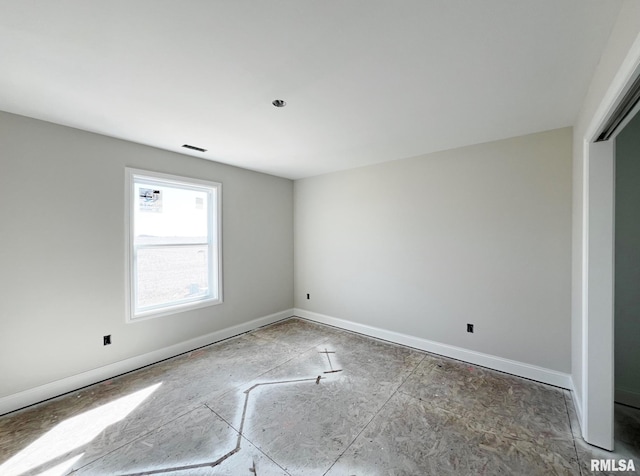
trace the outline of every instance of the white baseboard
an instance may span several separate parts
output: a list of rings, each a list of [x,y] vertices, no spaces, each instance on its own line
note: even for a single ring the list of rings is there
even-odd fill
[[[577,416],[580,427],[580,434],[582,435],[583,422],[583,418],[582,405],[578,398],[578,395],[576,391],[576,387],[574,383],[573,378],[570,378],[571,388],[571,394],[574,406]]]
[[[55,397],[63,394],[140,368],[160,361],[252,330],[257,328],[293,316],[293,309],[283,311],[262,317],[164,348],[110,364],[17,393],[0,398],[0,415]]]
[[[622,388],[615,388],[615,402],[630,406],[637,408],[640,408],[640,393],[639,393]]]
[[[433,353],[504,372],[566,389],[572,388],[570,375],[565,373],[495,356],[412,336],[325,315],[297,308],[293,310],[296,316],[348,330]]]
[[[296,316],[351,331],[482,366],[568,389],[572,389],[570,375],[536,366],[404,334],[333,317],[296,308],[283,311],[265,316],[161,349],[104,366],[0,398],[0,415],[34,404],[160,361],[252,330],[292,316]],[[579,419],[582,423],[582,412],[576,394],[572,392]]]

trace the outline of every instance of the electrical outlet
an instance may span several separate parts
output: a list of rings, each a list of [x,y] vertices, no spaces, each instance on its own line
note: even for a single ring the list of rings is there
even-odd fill
[[[310,295],[308,292],[306,295],[306,299],[309,300],[310,299]]]
[[[103,336],[103,345],[110,345],[111,343],[111,335],[107,335]]]
[[[473,333],[474,331],[474,325],[472,324],[467,324],[467,332],[469,333]]]

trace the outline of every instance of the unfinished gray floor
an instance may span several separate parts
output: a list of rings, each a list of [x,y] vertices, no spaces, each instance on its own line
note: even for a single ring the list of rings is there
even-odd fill
[[[590,475],[590,458],[634,458],[640,471],[640,411],[618,406],[616,412],[617,454],[595,449],[581,440],[570,392],[497,372],[298,319],[290,319],[0,418],[0,473],[4,476],[23,474],[52,476],[65,474],[102,475],[166,474],[187,475],[358,475],[546,475],[555,474]]]

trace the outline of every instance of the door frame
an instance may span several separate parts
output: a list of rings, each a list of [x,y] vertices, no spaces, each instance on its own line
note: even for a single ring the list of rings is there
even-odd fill
[[[601,142],[595,142],[605,124],[621,101],[634,80],[640,75],[640,36],[634,43],[612,82],[583,137],[582,214],[582,273],[581,277],[582,315],[581,355],[582,359],[581,418],[583,437],[588,443],[609,450],[614,450],[614,254],[615,218],[615,138],[633,116],[633,112],[623,121],[609,140]]]

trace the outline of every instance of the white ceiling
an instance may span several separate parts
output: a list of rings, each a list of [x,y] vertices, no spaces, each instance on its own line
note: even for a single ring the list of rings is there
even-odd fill
[[[0,0],[0,109],[10,112],[293,179],[572,125],[622,3],[614,0],[97,0]],[[186,142],[209,150],[205,154],[180,149]],[[280,110],[270,104],[278,97],[289,104]]]

